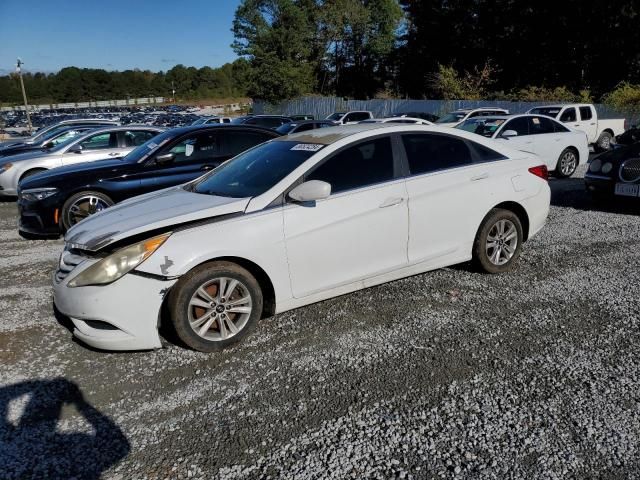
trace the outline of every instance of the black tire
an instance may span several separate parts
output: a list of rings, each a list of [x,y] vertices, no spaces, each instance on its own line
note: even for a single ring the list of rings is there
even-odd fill
[[[579,154],[572,148],[565,148],[561,153],[556,164],[555,175],[560,178],[568,178],[572,176],[575,172],[579,164]],[[567,162],[566,165],[566,168],[564,162]]]
[[[202,352],[212,352],[219,351],[242,340],[253,328],[261,316],[263,307],[263,294],[255,277],[247,270],[234,263],[225,261],[214,261],[195,268],[180,278],[171,290],[168,299],[169,316],[174,330],[179,339],[189,347]],[[243,320],[241,314],[227,313],[224,308],[225,300],[233,299],[235,293],[237,302],[239,297],[250,297],[250,311]],[[220,284],[207,285],[210,282],[216,282],[220,277],[238,281],[237,291],[232,291],[229,299],[217,296]],[[192,305],[193,299],[201,300],[205,297],[198,298],[196,294],[202,287],[215,300],[209,307],[210,312],[204,308]],[[192,327],[191,322],[195,324],[207,315],[209,320],[213,314],[216,318],[210,322],[199,323],[197,327]],[[229,328],[236,319],[240,325],[236,334]],[[193,328],[208,328],[203,335],[198,334]],[[224,339],[223,331],[232,334]],[[214,286],[216,290],[206,290]],[[220,319],[226,314],[226,319]],[[222,306],[222,311],[217,310]],[[209,323],[209,327],[204,326]]]
[[[107,208],[114,205],[115,202],[109,197],[101,192],[91,191],[83,191],[69,197],[65,202],[61,210],[60,221],[60,225],[63,230],[66,231],[78,222],[73,214],[72,209],[73,205],[75,204],[83,198],[93,197],[99,200],[103,206],[101,209]],[[96,212],[87,211],[87,216],[89,216]]]
[[[607,151],[611,149],[611,144],[613,137],[609,132],[603,132],[599,137],[593,149],[597,152],[603,152]]]
[[[19,181],[21,181],[27,178],[40,173],[48,171],[46,170],[48,169],[40,168],[35,168],[27,171],[21,176]]]
[[[492,274],[507,272],[512,269],[520,254],[523,241],[523,230],[521,222],[517,215],[510,210],[494,208],[487,215],[483,220],[476,235],[474,242],[472,256],[472,262],[476,270]],[[491,249],[491,255],[490,256],[488,242],[490,233],[497,233],[493,230],[502,220],[509,222],[504,225],[513,225],[516,235],[516,242],[513,248],[514,251],[510,258],[503,263],[499,264],[492,260],[496,248]],[[502,261],[502,252],[498,252],[498,262]],[[508,254],[507,249],[505,251],[505,258]]]

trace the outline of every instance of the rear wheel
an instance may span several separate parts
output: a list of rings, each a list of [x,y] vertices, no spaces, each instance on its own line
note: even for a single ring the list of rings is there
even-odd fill
[[[561,153],[556,166],[556,175],[562,178],[567,178],[574,174],[579,164],[578,154],[572,148],[567,148]]]
[[[64,204],[61,211],[61,222],[64,229],[66,230],[82,220],[111,206],[114,205],[113,200],[103,193],[92,191],[84,191],[71,196]]]
[[[513,266],[520,254],[523,241],[523,231],[521,223],[517,215],[510,210],[500,209],[492,209],[482,222],[475,239],[473,249],[472,260],[475,267],[480,270],[491,274],[509,271]]]
[[[182,277],[171,290],[168,305],[172,324],[177,335],[186,345],[198,351],[207,352],[218,351],[243,339],[261,316],[263,304],[263,296],[259,284],[253,275],[245,269],[231,262],[218,261],[206,264],[196,268]]]

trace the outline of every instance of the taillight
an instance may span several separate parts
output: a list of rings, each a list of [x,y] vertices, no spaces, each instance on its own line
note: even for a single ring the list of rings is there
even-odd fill
[[[533,167],[532,167],[528,169],[529,172],[545,180],[548,180],[549,175],[548,174],[548,169],[546,165],[541,165]]]

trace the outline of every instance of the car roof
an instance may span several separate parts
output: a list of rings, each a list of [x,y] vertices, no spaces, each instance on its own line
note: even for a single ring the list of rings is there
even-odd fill
[[[381,123],[357,123],[359,124],[330,127],[305,131],[306,132],[295,133],[288,136],[275,139],[275,141],[297,141],[303,143],[312,143],[328,145],[353,135],[371,130],[389,128],[389,124]],[[391,124],[396,127],[401,124]]]
[[[281,135],[273,129],[261,126],[253,125],[227,123],[225,124],[210,124],[190,125],[169,129],[179,135],[198,130],[215,130],[220,129],[243,130],[250,131],[248,130],[273,133],[277,136]]]

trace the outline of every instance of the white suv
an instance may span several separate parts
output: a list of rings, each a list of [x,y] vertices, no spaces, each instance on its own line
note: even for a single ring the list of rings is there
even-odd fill
[[[510,270],[520,255],[522,243],[537,233],[546,222],[550,199],[545,167],[537,157],[468,132],[421,125],[363,124],[317,129],[268,141],[243,153],[193,182],[130,199],[80,222],[66,233],[66,242],[54,280],[54,300],[58,310],[72,319],[75,336],[92,346],[110,350],[161,348],[158,323],[170,321],[182,342],[200,351],[216,351],[244,338],[260,318],[389,281],[470,260],[480,269],[493,274]],[[160,318],[166,301],[168,315]]]

